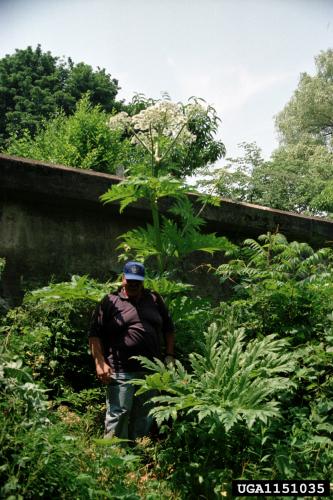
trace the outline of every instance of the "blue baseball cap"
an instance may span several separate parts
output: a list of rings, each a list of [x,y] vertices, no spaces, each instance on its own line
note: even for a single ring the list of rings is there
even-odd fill
[[[125,264],[123,270],[124,275],[127,281],[128,280],[135,280],[142,281],[144,280],[145,272],[144,266],[142,263],[134,262],[130,261]]]

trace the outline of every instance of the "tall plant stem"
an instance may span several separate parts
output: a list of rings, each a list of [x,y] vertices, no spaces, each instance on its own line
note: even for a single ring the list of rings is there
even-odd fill
[[[150,202],[151,209],[153,221],[153,225],[154,229],[156,245],[158,250],[157,258],[159,271],[161,274],[164,270],[164,257],[163,253],[161,235],[159,214],[158,210],[157,201],[155,197],[151,197]]]

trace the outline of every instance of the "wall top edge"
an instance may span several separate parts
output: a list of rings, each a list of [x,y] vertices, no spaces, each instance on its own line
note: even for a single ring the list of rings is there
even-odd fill
[[[13,156],[0,153],[0,188],[2,183],[8,189],[21,191],[19,190],[30,188],[33,192],[39,191],[38,186],[38,182],[31,182],[33,177],[42,174],[45,181],[45,173],[49,174],[50,178],[61,177],[61,181],[57,183],[57,192],[53,192],[59,197],[59,189],[63,183],[64,188],[62,193],[64,197],[68,197],[71,189],[75,189],[77,182],[85,185],[84,193],[80,188],[74,197],[80,196],[80,192],[86,199],[84,195],[89,188],[89,184],[94,184],[91,198],[100,203],[96,197],[97,192],[100,185],[100,195],[104,193],[106,184],[110,185],[121,182],[122,178],[118,176],[86,169],[75,168],[36,160]],[[285,211],[259,205],[235,201],[225,198],[221,198],[221,207],[206,207],[204,214],[210,220],[215,219],[215,214],[225,206],[229,212],[233,210],[237,211],[240,210],[250,213],[260,213],[264,216],[288,218],[291,220],[297,220],[326,227],[333,230],[333,221],[325,218],[321,218],[313,216],[307,216],[292,212]],[[70,184],[67,185],[63,177],[69,174],[72,179]],[[29,178],[24,180],[21,185],[17,176],[18,170],[20,176],[24,177],[29,176]],[[15,174],[11,177],[10,172],[12,168],[16,169]],[[197,195],[190,193],[191,198],[195,199]],[[75,179],[73,183],[73,175]]]

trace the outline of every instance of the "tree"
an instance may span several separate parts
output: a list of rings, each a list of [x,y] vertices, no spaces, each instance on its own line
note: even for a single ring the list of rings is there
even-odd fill
[[[74,112],[76,103],[86,92],[90,91],[92,104],[99,104],[108,112],[120,105],[115,100],[119,88],[118,81],[114,79],[102,69],[93,70],[91,66],[81,63],[75,65],[71,59],[64,61],[54,56],[49,52],[43,52],[39,44],[35,50],[30,46],[26,49],[16,50],[15,54],[7,55],[0,60],[0,147],[12,133],[22,135],[26,129],[34,136],[42,120],[51,117],[59,107],[68,115]]]
[[[244,155],[230,161],[224,168],[216,170],[213,174],[213,181],[207,182],[214,185],[217,193],[240,201],[248,201],[273,208],[321,216],[329,216],[333,211],[333,64],[333,50],[329,49],[316,57],[316,73],[313,77],[305,73],[301,73],[299,85],[290,100],[276,118],[276,126],[280,136],[280,146],[272,155],[270,161],[263,160],[257,147],[253,144],[242,144]]]
[[[44,120],[40,129],[33,138],[27,130],[22,137],[12,137],[5,152],[9,154],[80,168],[89,168],[99,171],[110,173],[116,173],[117,165],[122,162],[122,155],[126,153],[120,134],[116,131],[111,131],[107,124],[108,116],[99,106],[92,106],[88,94],[76,103],[76,109],[73,115],[67,117],[63,112],[48,121]]]
[[[217,195],[239,201],[248,202],[252,203],[256,199],[255,188],[252,177],[255,169],[263,165],[264,161],[262,157],[260,148],[254,143],[248,143],[244,142],[238,145],[243,151],[243,155],[235,158],[227,158],[225,166],[204,173],[208,174],[208,179],[204,179],[197,183],[203,187],[211,187]]]
[[[320,204],[318,198],[327,185],[333,178],[333,153],[323,145],[300,143],[280,148],[273,153],[271,161],[265,162],[253,171],[252,179],[255,195],[255,201],[260,204],[278,209],[293,211],[306,214],[320,215],[329,210],[328,205]]]
[[[228,159],[227,165],[212,172],[209,179],[199,182],[204,186],[212,186],[216,194],[238,201],[254,203],[278,209],[313,215],[323,215],[333,211],[333,200],[329,186],[332,186],[333,172],[333,152],[323,145],[302,143],[281,147],[274,151],[269,161],[265,161],[261,156],[261,152],[255,143],[241,143],[241,147],[244,151],[242,156]]]
[[[320,53],[315,59],[317,73],[313,77],[305,73],[301,73],[299,84],[292,97],[283,110],[277,116],[276,121],[276,125],[280,135],[282,145],[296,144],[302,142],[319,144],[328,146],[332,146],[333,128],[333,50],[329,49]]]

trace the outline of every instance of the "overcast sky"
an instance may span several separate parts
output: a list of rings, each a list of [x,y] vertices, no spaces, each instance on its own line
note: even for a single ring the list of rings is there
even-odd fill
[[[236,155],[238,143],[256,141],[267,159],[278,144],[274,124],[274,115],[282,109],[296,88],[300,72],[314,73],[314,57],[322,50],[333,48],[333,0],[0,0],[0,57],[14,52],[16,48],[36,47],[38,43],[55,56],[71,57],[75,63],[82,61],[96,67],[105,68],[113,77],[118,79],[121,90],[119,96],[129,101],[136,91],[157,99],[166,90],[173,100],[186,102],[193,95],[203,98],[216,108],[222,121],[219,133],[227,148],[227,155]]]

